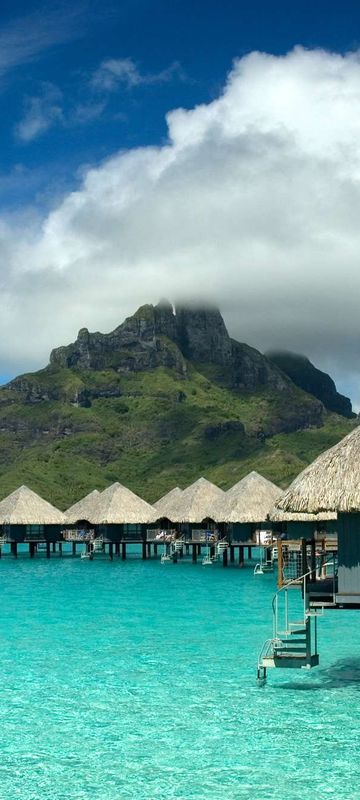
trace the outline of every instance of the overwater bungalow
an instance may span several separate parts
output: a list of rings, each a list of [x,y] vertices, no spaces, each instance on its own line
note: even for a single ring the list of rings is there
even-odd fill
[[[55,542],[60,538],[60,532],[65,520],[64,514],[29,488],[23,485],[9,495],[0,502],[1,545],[10,542],[13,554],[16,555],[18,542],[29,542],[30,555],[34,555],[35,544],[44,542],[48,544]]]
[[[269,519],[269,514],[276,501],[282,495],[282,490],[273,483],[255,471],[252,471],[225,493],[216,505],[215,514],[216,521],[220,523],[226,523],[227,535],[231,542],[244,542],[255,541],[255,535],[258,534],[258,543],[260,543],[261,530],[266,531],[273,529]]]
[[[176,523],[180,530],[187,538],[199,541],[206,540],[207,530],[216,533],[217,526],[215,519],[215,507],[224,494],[223,490],[203,477],[201,477],[182,492],[180,496],[174,498],[167,506],[168,517],[172,523]]]
[[[318,663],[316,628],[316,618],[327,608],[360,608],[360,426],[356,428],[336,445],[323,453],[296,478],[276,503],[279,512],[300,515],[337,515],[336,525],[337,539],[337,550],[325,565],[323,554],[317,557],[314,525],[310,537],[301,539],[302,556],[299,560],[299,570],[285,584],[280,581],[280,588],[273,601],[274,623],[274,637],[268,641],[259,660],[259,676],[263,678],[268,666],[305,667],[310,668]],[[303,617],[302,625],[292,623],[289,608],[288,588],[297,584],[302,589]],[[281,628],[279,607],[284,597],[285,623]],[[280,550],[279,573],[282,569]]]
[[[95,502],[93,510],[88,514],[90,523],[95,526],[98,534],[104,536],[110,543],[124,541],[146,541],[146,526],[154,524],[157,518],[157,512],[152,506],[130,490],[117,481],[101,493]]]

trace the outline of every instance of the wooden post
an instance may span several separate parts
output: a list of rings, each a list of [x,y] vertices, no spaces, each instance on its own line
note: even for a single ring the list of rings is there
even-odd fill
[[[151,542],[147,542],[147,557],[151,557]]]
[[[56,544],[55,540],[52,544],[52,552],[55,553],[56,553]]]
[[[11,542],[11,552],[14,557],[17,558],[17,542],[15,541],[13,542]]]
[[[228,550],[226,547],[223,551],[223,567],[227,567],[228,565]]]
[[[252,556],[252,547],[250,546],[248,546],[248,559],[251,560]]]
[[[215,557],[215,545],[211,545],[210,548],[210,556],[213,560]]]
[[[231,545],[230,548],[230,563],[234,563],[235,557],[235,549],[233,545]]]
[[[147,549],[146,544],[147,544],[145,539],[143,539],[142,544],[142,559],[145,560],[146,560],[147,556]]]
[[[109,556],[110,560],[113,560],[113,542],[110,542],[109,545]]]
[[[157,555],[158,551],[158,547],[156,543],[155,545],[154,543],[153,548],[154,555]]]
[[[307,556],[306,539],[303,538],[302,537],[300,541],[301,545],[301,575],[308,573]],[[306,581],[307,583],[307,578]]]
[[[49,559],[50,557],[51,549],[51,543],[52,542],[48,541],[46,543],[46,558]]]
[[[310,578],[312,582],[316,581],[316,544],[315,539],[314,537],[311,541],[311,570],[312,570]]]
[[[239,547],[239,566],[242,567],[244,566],[244,547],[245,546],[241,545]]]
[[[62,556],[62,545],[63,545],[62,541],[59,541],[58,546],[59,551],[59,555]]]
[[[76,541],[73,541],[72,544],[72,555],[75,556],[76,556]]]
[[[0,560],[2,556],[2,548],[0,545]]]
[[[196,563],[197,561],[197,552],[198,554],[197,544],[195,543],[193,544],[192,545],[192,559],[193,563]]]
[[[126,542],[124,541],[122,541],[121,546],[121,556],[123,561],[127,560],[126,559]]]
[[[278,563],[278,569],[277,584],[278,588],[281,588],[283,584],[283,542],[280,538],[277,543]]]
[[[189,544],[186,544],[185,547],[185,551],[188,556],[189,553]]]
[[[118,556],[120,555],[120,542],[118,541],[116,542],[115,543],[115,555]]]
[[[35,544],[34,542],[30,542],[29,545],[29,552],[30,558],[34,558],[35,552]]]

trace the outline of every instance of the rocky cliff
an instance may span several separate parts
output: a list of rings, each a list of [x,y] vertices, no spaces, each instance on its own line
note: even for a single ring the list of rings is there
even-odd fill
[[[117,373],[136,372],[153,369],[160,366],[176,370],[179,376],[187,376],[187,361],[199,364],[214,365],[222,369],[224,380],[235,389],[252,391],[267,386],[283,392],[289,385],[289,381],[279,369],[255,349],[231,339],[219,310],[212,308],[176,307],[175,312],[168,301],[163,301],[156,306],[145,305],[109,334],[91,333],[85,328],[81,329],[75,342],[67,346],[55,349],[50,355],[50,365],[65,368],[77,368],[97,370],[114,369]]]
[[[302,355],[286,351],[278,352],[274,351],[267,354],[270,361],[281,369],[297,386],[320,400],[328,410],[335,412],[347,418],[353,418],[356,416],[352,410],[352,405],[350,399],[337,392],[336,385],[330,376],[314,366],[308,358]]]

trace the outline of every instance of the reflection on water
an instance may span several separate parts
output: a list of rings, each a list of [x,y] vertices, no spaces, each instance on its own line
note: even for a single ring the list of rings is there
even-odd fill
[[[318,674],[319,680],[308,682],[292,681],[277,685],[278,688],[290,690],[308,691],[317,690],[325,690],[341,688],[349,685],[353,686],[358,684],[360,689],[360,657],[348,657],[350,658],[340,659],[326,669],[321,670]]]

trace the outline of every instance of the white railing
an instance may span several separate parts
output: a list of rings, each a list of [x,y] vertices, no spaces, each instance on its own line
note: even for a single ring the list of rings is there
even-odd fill
[[[87,542],[92,541],[95,537],[95,531],[92,529],[87,530],[83,529],[67,529],[61,531],[64,541],[83,542]]]

